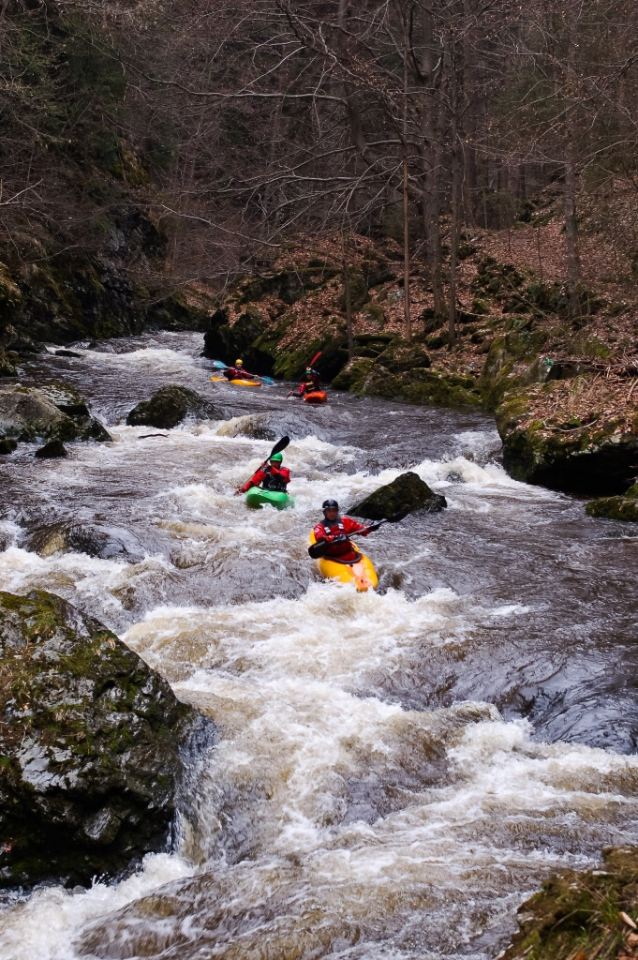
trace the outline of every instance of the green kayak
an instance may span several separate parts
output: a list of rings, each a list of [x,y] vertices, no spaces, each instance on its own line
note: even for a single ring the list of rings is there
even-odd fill
[[[246,494],[246,505],[253,508],[260,508],[265,505],[269,505],[273,506],[277,509],[282,510],[294,506],[294,498],[284,492],[274,491],[270,491],[257,487],[252,487]]]

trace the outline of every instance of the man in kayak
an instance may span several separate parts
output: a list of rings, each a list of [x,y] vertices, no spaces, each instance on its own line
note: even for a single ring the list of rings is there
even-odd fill
[[[339,516],[339,506],[336,500],[329,499],[322,504],[324,519],[313,528],[316,543],[323,541],[327,542],[328,546],[321,556],[343,562],[349,562],[357,559],[358,553],[352,543],[348,538],[348,534],[360,532],[364,537],[379,527],[379,523],[368,524],[364,525],[346,516]]]
[[[319,374],[315,370],[310,367],[307,367],[305,373],[304,378],[297,389],[291,392],[291,396],[302,397],[309,393],[316,392],[321,390],[321,382]]]
[[[243,366],[243,362],[241,359],[237,359],[234,367],[230,366],[225,368],[221,371],[224,377],[229,380],[241,379],[252,380],[259,380],[260,378],[256,375],[251,374],[246,371]]]
[[[291,478],[289,469],[281,467],[283,457],[281,453],[276,453],[270,457],[268,462],[260,467],[257,471],[243,486],[236,489],[235,495],[247,492],[252,486],[258,486],[265,490],[280,492],[285,492]]]

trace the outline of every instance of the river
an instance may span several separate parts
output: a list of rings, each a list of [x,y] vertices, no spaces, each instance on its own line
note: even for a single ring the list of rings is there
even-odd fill
[[[492,419],[480,411],[412,407],[332,393],[330,405],[316,409],[286,399],[286,386],[249,389],[211,383],[199,335],[165,333],[78,347],[79,359],[42,354],[24,369],[24,385],[57,378],[76,385],[114,438],[113,444],[72,444],[68,460],[36,461],[27,444],[1,466],[0,585],[11,592],[50,589],[103,621],[171,683],[177,695],[215,718],[219,738],[209,753],[199,758],[172,852],[148,856],[136,874],[113,884],[97,881],[90,890],[47,887],[26,898],[6,896],[0,911],[0,960],[155,959],[178,960],[430,960],[494,958],[516,926],[515,910],[552,870],[596,865],[603,845],[638,841],[637,540],[629,525],[586,519],[581,501],[508,479],[499,462],[500,443]],[[448,499],[442,515],[415,515],[373,534],[365,543],[380,575],[379,592],[366,594],[321,579],[306,552],[306,537],[325,497],[336,497],[345,507],[410,467]],[[219,420],[188,422],[168,432],[123,425],[131,406],[167,383],[180,383],[208,396],[219,408]],[[233,493],[273,446],[271,438],[292,437],[284,462],[292,470],[295,511],[250,511]],[[28,549],[36,530],[63,520],[101,531],[110,545],[105,557],[55,552],[43,557]]]

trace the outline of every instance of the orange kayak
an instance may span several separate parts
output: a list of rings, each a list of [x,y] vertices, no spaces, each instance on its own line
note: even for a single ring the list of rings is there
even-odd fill
[[[327,402],[327,393],[324,391],[314,391],[304,395],[303,398],[304,402],[311,404],[321,404]]]

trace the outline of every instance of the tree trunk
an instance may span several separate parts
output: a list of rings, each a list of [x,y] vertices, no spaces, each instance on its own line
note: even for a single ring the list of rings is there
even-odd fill
[[[570,101],[567,106],[564,176],[565,182],[565,225],[567,268],[567,287],[570,314],[573,319],[581,314],[580,294],[579,292],[581,271],[580,264],[577,217],[577,113],[577,86],[576,57],[578,37],[577,22],[575,9],[571,6],[568,13],[567,84],[567,96]]]

